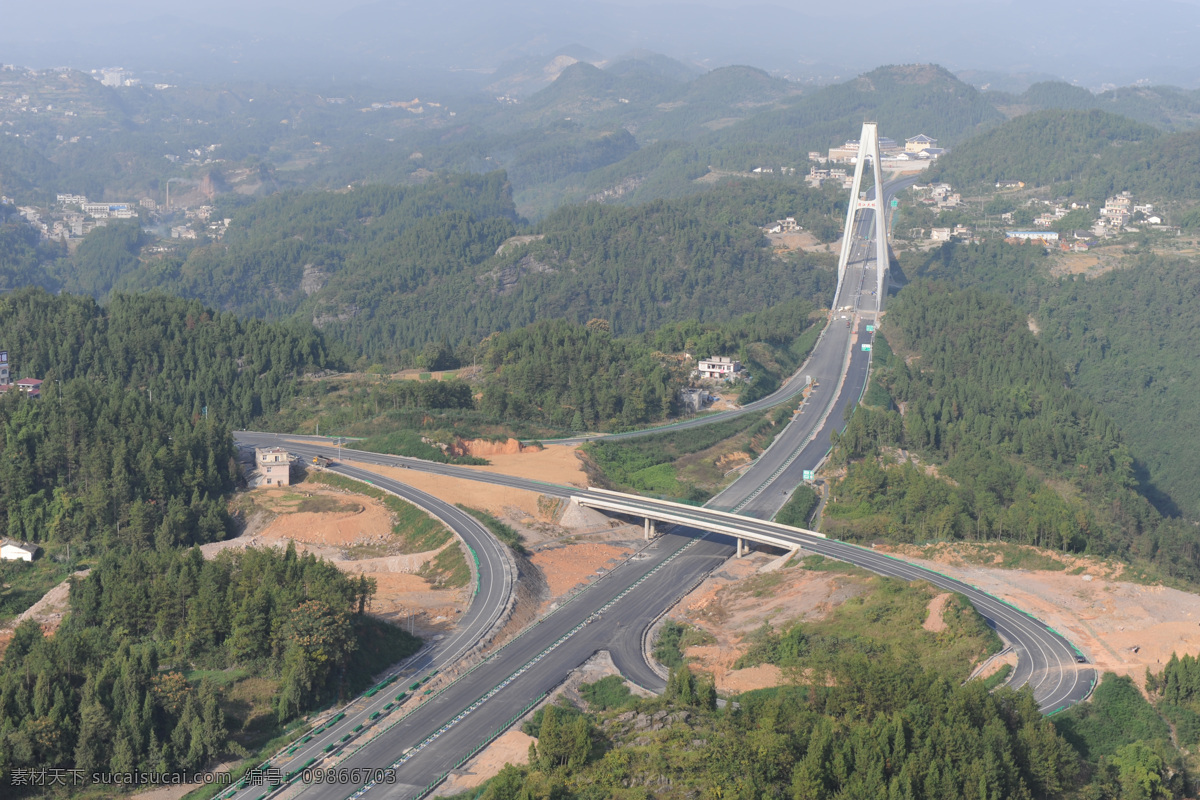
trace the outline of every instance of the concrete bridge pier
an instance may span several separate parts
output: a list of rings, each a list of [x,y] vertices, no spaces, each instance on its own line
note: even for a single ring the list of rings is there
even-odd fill
[[[737,551],[736,554],[739,559],[743,557],[750,551],[744,539],[739,536],[736,540]]]
[[[644,539],[648,541],[657,536],[655,521],[647,517],[644,521]]]

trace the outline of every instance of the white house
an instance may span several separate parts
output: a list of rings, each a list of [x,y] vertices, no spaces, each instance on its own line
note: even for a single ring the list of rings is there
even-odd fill
[[[705,359],[700,359],[698,363],[698,371],[702,377],[719,378],[731,378],[743,368],[740,362],[724,356],[718,356]]]
[[[3,544],[0,547],[0,560],[22,560],[30,563],[37,555],[40,551],[40,547],[34,544],[19,542],[12,540],[3,540]]]

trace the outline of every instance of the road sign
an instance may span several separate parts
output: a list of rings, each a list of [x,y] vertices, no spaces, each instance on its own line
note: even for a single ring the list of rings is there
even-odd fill
[[[806,481],[810,481],[814,480],[814,470],[803,470],[802,478]]]
[[[898,205],[898,199],[892,199],[890,203],[891,208],[896,208]]]
[[[874,330],[874,325],[868,324],[866,327],[866,331],[869,332],[873,332]]]
[[[872,349],[872,345],[868,343],[864,343],[863,345],[862,343],[862,351],[871,351]]]

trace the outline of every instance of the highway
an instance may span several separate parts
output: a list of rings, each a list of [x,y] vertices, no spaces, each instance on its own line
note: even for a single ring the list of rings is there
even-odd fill
[[[633,682],[658,691],[664,682],[645,662],[641,639],[646,626],[735,551],[732,538],[707,532],[718,518],[712,510],[679,506],[629,495],[624,499],[647,516],[684,513],[689,523],[676,526],[436,694],[419,696],[387,717],[371,718],[395,691],[355,702],[337,725],[271,765],[285,771],[296,770],[334,743],[338,771],[360,769],[361,782],[296,784],[279,796],[342,800],[352,795],[386,798],[416,798],[563,680],[564,676],[600,649],[608,650],[622,673]],[[800,480],[802,470],[816,468],[829,452],[829,431],[844,427],[844,412],[862,396],[871,355],[860,346],[873,338],[865,327],[874,321],[879,300],[869,288],[875,285],[873,253],[863,242],[871,228],[863,219],[839,303],[853,308],[844,321],[837,310],[800,374],[812,374],[820,386],[770,447],[744,475],[710,504],[714,510],[737,510],[739,518],[720,517],[720,523],[748,536],[784,537],[797,548],[852,563],[880,574],[929,583],[964,594],[1019,655],[1009,685],[1030,685],[1041,708],[1049,713],[1087,697],[1096,675],[1069,642],[1036,619],[962,582],[867,549],[796,530],[785,532],[768,522]],[[387,465],[508,486],[554,496],[611,499],[611,495],[410,458],[334,448],[324,438],[238,432],[240,445],[281,445],[305,459],[318,454],[338,460],[332,469],[408,497],[441,517],[447,508],[431,507],[431,499],[400,482],[369,472],[371,465]],[[792,397],[803,385],[795,376],[787,387],[754,407],[764,408]],[[456,637],[457,645],[440,644],[438,654],[469,647],[472,634]],[[480,555],[481,595],[485,573],[498,568]],[[362,724],[363,744],[341,738]],[[709,424],[730,414],[696,418],[685,425]],[[248,786],[237,797],[256,800],[257,796]],[[385,728],[375,739],[364,738],[373,728]],[[901,186],[887,184],[885,200]],[[382,782],[369,780],[377,769]],[[428,662],[450,664],[449,658]]]

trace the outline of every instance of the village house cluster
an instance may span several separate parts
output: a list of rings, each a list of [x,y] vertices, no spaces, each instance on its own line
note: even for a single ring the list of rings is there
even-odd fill
[[[924,134],[919,134],[906,140],[903,145],[888,137],[879,137],[879,145],[882,168],[895,167],[908,167],[915,163],[929,164],[945,153],[945,149],[937,147],[937,140]],[[859,140],[847,140],[842,146],[830,148],[826,158],[822,158],[820,152],[814,151],[808,153],[809,161],[820,162],[826,161],[836,164],[856,164],[859,145]]]
[[[10,391],[16,390],[36,398],[40,396],[41,386],[44,380],[36,378],[24,378],[12,381],[9,360],[7,351],[0,351],[0,395],[5,394]]]
[[[1100,211],[1100,216],[1094,228],[1097,235],[1126,231],[1137,232],[1138,228],[1130,227],[1130,223],[1135,221],[1164,230],[1163,219],[1155,213],[1154,205],[1150,203],[1136,204],[1130,192],[1124,191],[1107,199],[1105,205]]]
[[[1091,228],[1087,230],[1078,229],[1064,234],[1051,229],[1071,211],[1091,209],[1088,203],[1069,202],[1064,198],[1053,200],[1029,200],[1029,206],[1044,206],[1045,210],[1033,219],[1034,228],[1030,230],[1010,230],[1006,232],[1006,239],[1011,242],[1036,241],[1050,247],[1057,247],[1063,251],[1086,252],[1099,239],[1103,239],[1125,232],[1136,233],[1142,230],[1140,226],[1144,225],[1155,230],[1166,231],[1172,230],[1155,211],[1155,206],[1151,203],[1137,204],[1130,191],[1124,191],[1106,200]],[[1014,215],[1010,212],[1001,217],[1007,222],[1012,222]]]
[[[129,202],[92,202],[84,195],[58,194],[55,206],[47,209],[30,206],[19,206],[18,211],[25,220],[40,230],[43,238],[63,241],[81,238],[96,228],[107,225],[109,219],[137,219],[140,215],[140,208],[153,210],[155,202],[147,197],[137,204]]]
[[[44,239],[67,241],[80,239],[96,228],[106,226],[110,220],[140,219],[150,221],[158,219],[159,206],[153,198],[143,198],[137,202],[92,202],[85,195],[59,194],[53,207],[17,206],[20,216],[39,230]],[[171,226],[170,237],[174,239],[197,239],[200,226],[210,238],[219,239],[225,234],[232,220],[228,218],[213,219],[214,206],[205,205],[185,210],[186,223]],[[2,197],[0,203],[16,205],[12,198]]]

